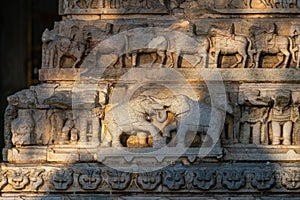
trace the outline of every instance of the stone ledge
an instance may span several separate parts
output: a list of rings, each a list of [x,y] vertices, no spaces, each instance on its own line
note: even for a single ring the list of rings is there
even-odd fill
[[[90,69],[87,74],[83,74],[83,69],[75,69],[41,69],[39,76],[41,81],[63,81],[96,80],[111,80],[118,81],[118,77],[119,78],[130,71],[135,73],[135,77],[126,77],[126,81],[141,81],[144,76],[145,78],[145,73],[155,74],[173,72],[178,73],[182,75],[187,81],[194,82],[202,82],[206,80],[215,80],[220,81],[219,76],[222,81],[229,82],[264,82],[275,83],[279,82],[284,83],[294,83],[300,81],[300,69],[253,69],[255,68],[247,69],[200,69],[202,68],[196,69],[175,69],[171,68],[153,69],[150,70],[141,68],[113,69],[109,68],[105,69],[99,68]],[[162,81],[169,81],[174,82],[174,77],[170,76],[162,76]]]
[[[299,146],[295,146],[289,145],[285,146],[283,145],[277,146],[269,145],[271,146],[255,145],[246,145],[248,146],[242,145],[229,145],[225,147],[224,146],[225,151],[224,156],[224,160],[246,161],[300,161],[300,148]]]

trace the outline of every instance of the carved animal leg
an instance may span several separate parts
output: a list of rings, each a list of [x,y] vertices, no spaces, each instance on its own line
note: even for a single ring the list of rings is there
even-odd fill
[[[255,52],[256,51],[252,50],[249,52],[250,61],[249,66],[249,68],[256,67],[257,67],[255,64],[254,60],[254,56]]]
[[[173,53],[169,51],[166,52],[167,56],[167,57],[170,61],[170,64],[166,67],[170,68],[173,68],[174,66],[174,62]]]
[[[258,50],[256,57],[256,64],[255,62],[256,68],[257,68],[261,67],[259,65],[261,54],[263,52],[259,51]]]
[[[181,148],[185,148],[185,136],[189,128],[188,129],[188,125],[180,125],[177,131],[177,135],[176,136],[177,140],[177,144],[176,147]]]
[[[195,68],[201,68],[199,66],[202,60],[203,59],[201,55],[197,54],[193,55],[196,57],[196,61],[194,65]]]
[[[217,67],[217,69],[220,65],[220,69],[221,68],[222,62],[221,62],[219,66],[219,61],[220,51],[221,50],[216,50],[215,53],[215,63]]]
[[[261,143],[260,141],[261,135],[261,124],[262,123],[258,122],[254,124],[252,130],[252,134],[253,144],[257,144],[257,145]]]
[[[137,66],[137,62],[138,54],[139,53],[136,52],[132,53],[132,67],[136,67]]]
[[[234,68],[238,66],[238,64],[242,63],[242,59],[244,59],[240,56],[242,55],[236,54],[237,62],[231,66],[230,67],[230,68]]]
[[[61,58],[62,60],[63,54],[61,53],[57,53],[57,59],[56,68],[60,68]]]
[[[162,57],[161,58],[161,65],[164,65],[166,62],[167,56],[166,51],[159,51],[157,52],[158,56]]]
[[[291,54],[287,49],[286,49],[282,50],[282,51],[285,57],[284,64],[283,68],[287,68],[290,58]]]
[[[300,46],[299,48],[298,55],[296,68],[300,68]],[[296,53],[295,51],[294,53]]]
[[[110,65],[110,66],[115,67],[115,66],[118,62],[119,60],[119,56],[117,55],[113,55],[114,57],[112,60],[111,64]]]
[[[289,121],[285,123],[284,122],[283,129],[283,145],[291,145],[291,139],[292,127],[292,123],[293,122]]]
[[[158,52],[156,53],[154,53],[154,56],[152,53],[153,62],[152,60],[151,66],[155,65],[154,64],[158,59]]]
[[[87,136],[88,126],[88,122],[87,118],[83,117],[80,120],[80,141],[82,144],[86,144],[87,142]]]
[[[276,68],[280,66],[283,62],[285,60],[284,55],[277,54],[279,55],[277,55],[278,61],[272,68]]]
[[[80,62],[80,58],[77,57],[75,62],[73,63],[72,68],[75,68],[78,63]]]
[[[49,50],[47,58],[47,61],[49,65],[49,68],[54,68],[54,60],[55,58],[54,57],[55,53],[53,49]]]
[[[246,51],[243,57],[243,61],[242,68],[245,68],[246,66],[246,62],[248,57]]]
[[[98,117],[94,117],[92,120],[92,142],[96,144],[100,143],[99,142],[99,138],[100,126],[99,118]]]
[[[199,63],[198,63],[199,65],[202,60],[202,67],[204,68],[208,68],[208,63],[209,59],[208,61],[209,57],[207,52],[206,52],[202,54],[202,58],[203,59],[199,58]]]
[[[268,130],[268,128],[267,124],[263,123],[261,125],[261,144],[266,145],[268,145],[269,141],[268,132],[267,128]]]
[[[244,123],[242,126],[242,136],[241,140],[242,138],[242,143],[245,144],[249,144],[250,134],[250,125],[248,123]]]
[[[273,137],[272,141],[272,145],[278,145],[280,144],[281,132],[281,128],[279,123],[277,122],[272,122],[271,125],[272,127]]]
[[[180,52],[182,51],[180,51],[176,53],[176,57],[174,65],[175,69],[176,68],[182,67],[179,65],[179,61],[182,53]],[[180,62],[180,64],[181,64],[181,63]]]

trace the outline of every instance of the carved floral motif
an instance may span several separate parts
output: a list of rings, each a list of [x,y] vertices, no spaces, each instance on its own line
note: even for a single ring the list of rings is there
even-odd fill
[[[182,188],[185,184],[185,177],[184,179],[185,170],[181,169],[166,169],[164,172],[163,185],[165,185],[168,189],[173,190],[178,190]]]
[[[282,185],[286,188],[292,190],[299,189],[300,187],[300,171],[298,169],[294,168],[295,169],[291,169],[283,171],[282,176]]]
[[[128,188],[131,182],[131,174],[126,172],[119,171],[113,170],[109,170],[107,171],[106,171],[108,182],[112,189],[117,190],[124,190],[124,189]]]
[[[216,185],[216,174],[215,170],[206,170],[202,169],[200,170],[195,170],[194,173],[195,177],[194,175],[193,185],[197,187],[198,189],[207,190],[211,189],[212,188]]]
[[[69,188],[72,185],[73,181],[73,170],[69,169],[68,170],[62,169],[60,170],[55,170],[50,172],[51,176],[50,177],[50,182],[54,187],[57,190],[65,190]]]
[[[141,188],[145,190],[152,190],[156,189],[161,182],[162,178],[161,177],[161,172],[159,171],[155,171],[157,172],[151,172],[147,173],[139,174],[137,178],[137,183],[139,186]]]
[[[252,186],[258,189],[259,190],[264,190],[271,189],[275,183],[275,174],[273,170],[272,169],[266,170],[262,169],[264,170],[255,170],[251,181]]]
[[[101,175],[100,177],[101,170],[99,169],[87,168],[89,169],[84,169],[82,170],[80,175],[78,179],[78,181],[82,189],[87,190],[92,190],[97,189],[97,188],[100,184],[102,180]]]
[[[237,190],[244,186],[246,181],[245,180],[244,171],[242,170],[234,169],[230,169],[232,170],[227,170],[223,172],[222,183],[225,187],[231,190]]]

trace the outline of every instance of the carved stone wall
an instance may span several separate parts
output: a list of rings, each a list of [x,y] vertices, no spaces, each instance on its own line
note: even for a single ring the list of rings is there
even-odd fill
[[[129,199],[134,194],[138,198],[168,199],[191,198],[205,198],[218,199],[235,197],[249,199],[254,198],[270,199],[293,198],[299,192],[300,130],[300,71],[299,40],[300,25],[297,21],[300,7],[299,0],[283,1],[241,1],[233,0],[211,1],[109,0],[61,0],[59,10],[63,20],[55,23],[53,31],[46,29],[42,35],[43,48],[40,84],[21,91],[7,98],[9,104],[5,114],[5,147],[2,154],[6,162],[1,165],[0,188],[4,197],[12,198],[17,194],[37,194],[36,198],[77,198],[69,194],[77,194],[81,197],[110,199],[104,195],[111,194],[111,198]]]

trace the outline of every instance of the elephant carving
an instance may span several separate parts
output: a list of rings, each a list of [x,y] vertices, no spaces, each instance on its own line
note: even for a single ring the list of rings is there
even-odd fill
[[[162,110],[163,106],[147,96],[141,95],[129,101],[113,107],[105,113],[105,118],[103,122],[104,129],[101,136],[102,142],[102,147],[106,147],[110,146],[110,142],[112,147],[122,147],[122,144],[120,142],[120,137],[123,132],[129,134],[133,134],[137,132],[145,132],[150,134],[153,138],[153,147],[156,148],[162,147],[164,145],[164,141],[163,137],[159,135],[159,130],[156,126],[151,123],[151,118],[156,112],[156,110]]]
[[[220,109],[214,108],[207,104],[197,101],[193,100],[185,95],[176,95],[161,99],[153,97],[151,98],[153,99],[161,104],[166,110],[156,112],[157,114],[158,121],[162,122],[168,118],[170,112],[175,116],[173,121],[171,123],[167,123],[163,130],[164,134],[168,136],[168,135],[172,134],[170,132],[177,129],[177,147],[185,147],[186,145],[185,139],[187,131],[192,131],[195,133],[199,131],[205,132],[207,137],[204,138],[202,142],[206,144],[202,145],[207,145],[209,138],[213,140],[217,139],[210,135],[210,131],[215,125],[218,120],[220,124],[225,117],[226,112]],[[231,107],[227,106],[226,107],[227,112],[232,112]]]

